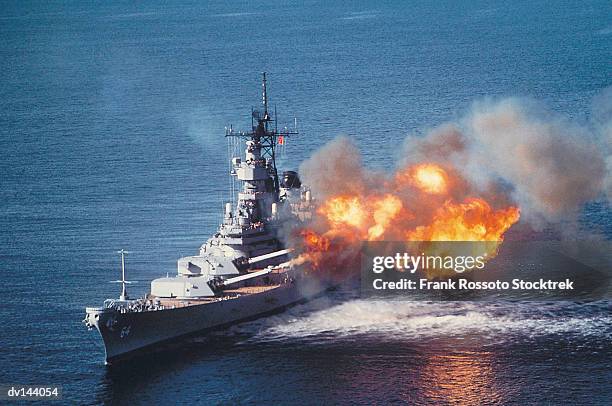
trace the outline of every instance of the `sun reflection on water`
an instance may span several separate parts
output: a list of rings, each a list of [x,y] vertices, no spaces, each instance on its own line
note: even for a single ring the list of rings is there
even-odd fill
[[[420,378],[423,382],[423,397],[429,401],[455,405],[462,405],[466,406],[488,404],[503,404],[506,400],[507,392],[498,390],[496,383],[496,377],[493,354],[489,352],[463,352],[458,354],[431,354],[420,372]]]

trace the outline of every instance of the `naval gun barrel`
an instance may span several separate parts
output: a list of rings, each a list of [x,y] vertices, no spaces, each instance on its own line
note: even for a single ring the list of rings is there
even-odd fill
[[[284,249],[282,250],[281,250],[266,254],[254,257],[248,259],[248,263],[251,264],[257,263],[267,259],[273,258],[287,254],[293,251],[293,249]]]
[[[227,286],[238,282],[257,277],[270,273],[274,269],[270,268],[266,268],[266,269],[254,272],[249,273],[235,277],[226,279],[222,282],[222,286]]]
[[[287,254],[293,251],[292,249],[285,249],[281,250],[250,258],[245,257],[243,256],[236,259],[233,262],[237,269],[242,272],[248,270],[252,265],[260,262]]]

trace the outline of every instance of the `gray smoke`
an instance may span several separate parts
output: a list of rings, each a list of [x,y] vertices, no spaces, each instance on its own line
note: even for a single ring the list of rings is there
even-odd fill
[[[534,102],[515,99],[508,99],[495,103],[478,103],[466,121],[466,127],[470,141],[470,162],[475,162],[481,173],[501,178],[513,187],[512,195],[521,208],[526,220],[539,221],[557,221],[568,216],[573,217],[583,204],[599,197],[603,190],[603,180],[606,174],[605,157],[600,149],[597,137],[585,128],[546,111]]]
[[[591,126],[580,125],[558,114],[552,113],[533,100],[512,98],[495,101],[486,100],[475,104],[469,113],[456,123],[447,123],[429,131],[423,136],[414,135],[406,138],[398,167],[427,162],[434,162],[458,171],[468,180],[466,193],[478,192],[482,196],[503,202],[512,201],[521,208],[521,218],[536,226],[575,219],[585,203],[596,199],[612,197],[612,162],[610,147],[612,143],[612,88],[605,90],[594,102],[593,116],[599,121]],[[383,176],[363,168],[359,151],[347,137],[339,137],[323,147],[300,166],[300,175],[313,189],[316,197],[321,198],[342,193],[361,194],[363,187],[378,187]]]
[[[593,103],[593,121],[595,129],[599,133],[604,144],[602,147],[606,157],[607,173],[604,182],[604,187],[608,200],[612,200],[612,86],[607,88],[594,98]]]
[[[494,102],[486,101],[476,103],[468,115],[459,124],[446,124],[428,132],[424,137],[407,137],[404,146],[404,164],[411,164],[429,160],[440,163],[451,163],[471,181],[472,186],[484,192],[497,186],[507,188],[511,197],[521,208],[522,219],[539,226],[547,223],[573,219],[586,202],[599,198],[607,192],[610,197],[610,171],[612,164],[609,147],[612,120],[608,120],[602,128],[607,130],[607,136],[598,130],[592,130],[572,122],[566,118],[548,111],[535,101],[514,98]],[[609,114],[612,110],[611,96],[598,103]]]
[[[339,136],[322,147],[309,158],[300,165],[299,171],[301,180],[312,189],[314,195],[319,199],[324,199],[331,195],[342,194],[355,194],[360,195],[364,186],[364,170],[359,150],[347,136]]]

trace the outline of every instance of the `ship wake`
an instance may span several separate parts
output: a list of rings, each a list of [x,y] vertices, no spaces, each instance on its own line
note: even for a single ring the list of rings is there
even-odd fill
[[[482,344],[497,344],[518,338],[529,339],[555,335],[588,337],[604,341],[612,340],[612,318],[609,301],[593,302],[589,304],[578,304],[571,302],[444,302],[369,300],[358,299],[330,306],[329,299],[323,299],[309,304],[297,307],[283,314],[239,326],[232,332],[250,335],[246,343],[302,342],[326,344],[372,338],[378,342],[401,340],[420,342],[424,339],[445,339],[466,340],[475,339]]]

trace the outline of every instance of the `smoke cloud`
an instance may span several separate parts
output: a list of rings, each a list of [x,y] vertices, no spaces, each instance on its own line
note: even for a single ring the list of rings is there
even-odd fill
[[[323,147],[300,166],[300,176],[313,190],[314,195],[320,199],[343,194],[361,196],[382,193],[394,188],[394,193],[399,195],[405,207],[411,208],[417,225],[421,214],[429,218],[432,205],[439,207],[445,203],[431,198],[425,205],[410,199],[411,185],[402,190],[397,189],[398,174],[405,168],[426,163],[436,163],[449,173],[450,195],[458,202],[469,196],[476,195],[485,199],[494,209],[512,204],[520,207],[521,219],[537,228],[560,221],[574,220],[586,202],[612,196],[612,159],[609,154],[612,141],[612,89],[607,89],[594,103],[594,116],[598,120],[594,128],[580,125],[560,115],[552,113],[533,100],[512,98],[496,101],[483,101],[476,103],[465,117],[457,122],[444,124],[427,132],[424,136],[412,135],[405,139],[401,156],[394,174],[384,174],[368,170],[363,166],[359,149],[346,137],[339,137]]]
[[[604,187],[608,200],[612,200],[612,87],[608,87],[596,97],[594,98],[593,105],[593,120],[595,129],[600,134],[604,144],[602,147],[606,155],[606,161],[607,173],[604,182]]]
[[[311,189],[316,197],[323,200],[332,194],[359,194],[363,193],[365,168],[363,166],[359,149],[354,145],[350,138],[343,136],[339,136],[321,148],[308,159],[302,163],[299,169],[300,177]]]
[[[539,107],[536,103],[521,101],[517,99],[509,99],[493,104],[479,103],[465,122],[470,142],[470,162],[474,162],[479,172],[503,179],[513,187],[512,196],[521,208],[527,220],[536,221],[558,221],[564,216],[574,216],[584,203],[597,198],[603,190],[603,181],[606,171],[604,157],[598,148],[595,137],[585,129],[561,117],[552,115]]]

